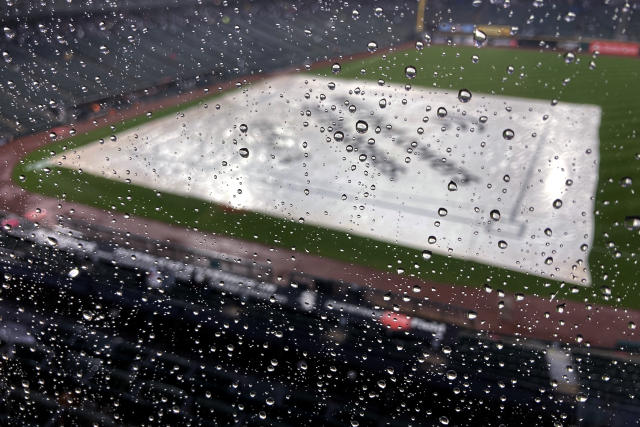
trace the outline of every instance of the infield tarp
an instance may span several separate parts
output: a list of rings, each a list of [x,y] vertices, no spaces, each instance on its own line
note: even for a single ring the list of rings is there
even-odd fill
[[[112,179],[131,179],[134,184],[276,216],[361,235],[396,244],[586,285],[591,284],[587,262],[594,231],[594,193],[597,186],[600,107],[477,94],[467,104],[458,101],[458,92],[415,87],[336,79],[332,90],[331,79],[297,75],[258,82],[245,89],[233,91],[202,106],[191,108],[180,115],[162,118],[116,136],[118,140],[88,145],[53,161]],[[360,119],[368,124],[361,134],[355,127]],[[499,211],[500,219],[491,219],[490,211]],[[561,200],[562,206],[554,207],[555,200]]]

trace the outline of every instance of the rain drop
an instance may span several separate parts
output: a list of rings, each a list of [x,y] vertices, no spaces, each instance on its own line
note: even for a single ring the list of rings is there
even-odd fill
[[[361,134],[366,133],[368,129],[368,123],[362,120],[358,120],[356,123],[356,131]]]
[[[472,97],[472,96],[471,92],[467,89],[460,89],[458,93],[458,100],[463,103],[466,103],[470,101]]]
[[[405,76],[410,79],[412,79],[416,77],[417,72],[415,67],[413,66],[407,66],[405,69]]]
[[[511,129],[505,129],[502,135],[505,140],[510,140],[514,138],[515,134],[513,130]]]
[[[572,52],[567,52],[566,54],[565,52],[564,59],[565,63],[569,64],[574,62],[575,60],[575,54]]]
[[[482,31],[477,28],[473,30],[473,36],[474,44],[476,47],[480,47],[485,43],[487,39],[487,35]]]
[[[630,187],[632,184],[632,179],[629,177],[623,177],[620,181],[620,186],[624,188]]]

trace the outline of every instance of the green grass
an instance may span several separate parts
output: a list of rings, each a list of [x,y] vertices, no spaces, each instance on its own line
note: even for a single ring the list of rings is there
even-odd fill
[[[51,172],[28,171],[27,164],[50,157],[50,150],[59,153],[145,123],[149,120],[175,113],[207,100],[202,100],[155,112],[152,119],[143,116],[118,124],[115,130],[103,128],[52,144],[25,157],[23,164],[15,169],[13,178],[28,190],[115,211],[138,215],[275,246],[286,247],[385,270],[396,270],[400,259],[405,272],[431,281],[469,286],[483,286],[488,282],[495,288],[547,297],[557,293],[557,297],[640,309],[640,292],[636,292],[640,246],[640,233],[625,229],[623,222],[627,215],[640,215],[640,198],[635,195],[640,185],[640,160],[635,158],[640,151],[640,142],[636,136],[640,128],[640,60],[629,58],[599,57],[593,70],[589,69],[590,56],[579,56],[580,63],[567,64],[559,54],[514,50],[432,47],[420,52],[410,50],[343,63],[340,78],[370,79],[406,83],[404,71],[406,65],[416,65],[419,74],[410,83],[415,86],[434,86],[455,91],[464,87],[475,93],[486,93],[601,105],[603,114],[600,135],[600,177],[596,200],[596,235],[590,259],[594,285],[589,288],[579,288],[577,293],[571,293],[568,286],[532,275],[437,255],[425,262],[420,251],[255,213],[232,211],[202,200],[164,193],[158,196],[154,190],[109,180],[63,168],[53,168]],[[624,176],[634,178],[632,186],[624,188],[618,182]],[[328,68],[314,74],[332,76]],[[603,287],[611,288],[611,296],[604,296]],[[505,71],[510,64],[516,71],[510,75]],[[470,59],[475,53],[480,59],[476,65]],[[571,78],[567,85],[563,85],[564,78]]]

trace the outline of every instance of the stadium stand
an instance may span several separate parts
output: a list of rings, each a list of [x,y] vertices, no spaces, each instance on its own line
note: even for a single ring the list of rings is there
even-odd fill
[[[148,89],[162,85],[163,96],[245,75],[268,72],[364,51],[373,34],[379,47],[394,46],[415,38],[415,8],[384,1],[376,3],[384,10],[382,18],[370,7],[354,9],[356,13],[329,3],[306,1],[295,4],[272,0],[260,2],[219,2],[209,3],[165,1],[154,2],[130,1],[115,6],[109,2],[95,2],[80,11],[75,3],[59,1],[45,7],[36,1],[22,8],[3,6],[0,14],[5,20],[4,37],[0,44],[3,60],[0,70],[6,78],[1,84],[0,141],[84,118],[103,109],[119,108],[148,93]],[[640,37],[640,18],[624,9],[623,2],[615,1],[600,5],[604,13],[590,13],[592,0],[572,1],[560,6],[540,1],[480,2],[478,7],[468,8],[468,1],[444,2],[438,0],[428,3],[427,20],[434,32],[467,25],[509,25],[520,38],[583,39],[596,38],[636,40]],[[572,12],[576,19],[566,18]]]
[[[367,8],[355,16],[344,9],[311,1],[299,2],[294,6],[286,1],[199,4],[192,2],[160,2],[151,4],[131,2],[116,10],[100,2],[80,13],[65,2],[57,2],[53,13],[40,12],[38,5],[24,8],[30,13],[21,13],[9,8],[0,12],[7,20],[4,39],[0,43],[3,59],[0,71],[8,79],[0,84],[2,99],[0,125],[3,139],[38,131],[83,117],[95,110],[95,103],[103,103],[102,107],[114,107],[143,95],[145,90],[163,84],[163,96],[245,75],[268,72],[363,51],[373,33],[380,47],[408,41],[412,37],[415,18],[392,2],[379,2],[385,11],[383,20],[375,17],[373,8]]]
[[[5,423],[131,425],[150,423],[174,424],[242,424],[297,425],[306,420],[337,426],[357,419],[360,425],[405,425],[453,414],[461,392],[470,411],[461,412],[459,421],[551,423],[554,419],[577,420],[587,409],[575,400],[577,389],[588,390],[594,399],[614,403],[617,420],[637,415],[632,402],[620,390],[634,390],[638,365],[603,351],[565,348],[579,374],[579,388],[564,388],[551,380],[548,353],[555,344],[512,337],[496,337],[422,318],[436,327],[429,330],[396,328],[380,320],[390,312],[366,301],[385,300],[368,294],[377,292],[351,284],[293,275],[286,285],[274,285],[267,265],[243,264],[127,234],[130,247],[123,248],[114,232],[79,223],[78,229],[48,230],[23,220],[18,227],[6,227],[1,237],[0,261],[3,266],[0,341],[0,353],[7,375],[0,380],[0,416]],[[397,305],[391,316],[402,316],[406,307]],[[336,367],[335,354],[342,362]]]

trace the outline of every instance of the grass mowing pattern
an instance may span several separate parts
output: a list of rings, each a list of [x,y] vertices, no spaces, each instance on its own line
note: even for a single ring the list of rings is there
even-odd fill
[[[63,168],[55,168],[48,174],[38,171],[29,171],[26,165],[49,157],[50,150],[59,153],[145,123],[152,119],[142,116],[120,123],[114,131],[107,127],[49,145],[28,155],[14,173],[14,179],[26,189],[59,198],[191,227],[275,246],[292,248],[384,270],[395,270],[400,259],[406,274],[414,274],[427,280],[470,286],[482,286],[488,282],[495,288],[547,297],[557,293],[557,297],[588,301],[594,303],[640,308],[640,295],[634,288],[639,281],[638,256],[640,249],[640,232],[624,228],[625,216],[640,215],[640,197],[634,197],[640,183],[640,142],[637,137],[640,121],[640,61],[634,58],[600,57],[594,60],[596,68],[589,69],[590,56],[578,56],[579,61],[567,64],[560,54],[522,50],[434,47],[421,51],[410,50],[343,63],[340,78],[383,80],[387,82],[408,83],[404,73],[405,66],[414,65],[418,71],[416,78],[409,82],[415,86],[434,86],[455,92],[464,87],[472,92],[601,105],[602,109],[600,136],[600,175],[596,200],[596,232],[590,258],[594,286],[571,293],[568,287],[545,278],[434,254],[430,260],[424,261],[419,251],[252,212],[230,211],[207,201],[164,193],[159,196],[151,189],[125,184]],[[205,102],[212,97],[154,112],[153,119],[178,112]],[[635,178],[632,185],[624,188],[618,182],[625,176]],[[328,76],[333,75],[328,68],[315,73]],[[480,61],[474,65],[471,55],[479,55]],[[506,72],[508,65],[514,67],[512,75]],[[23,181],[17,179],[21,175],[27,178]]]

